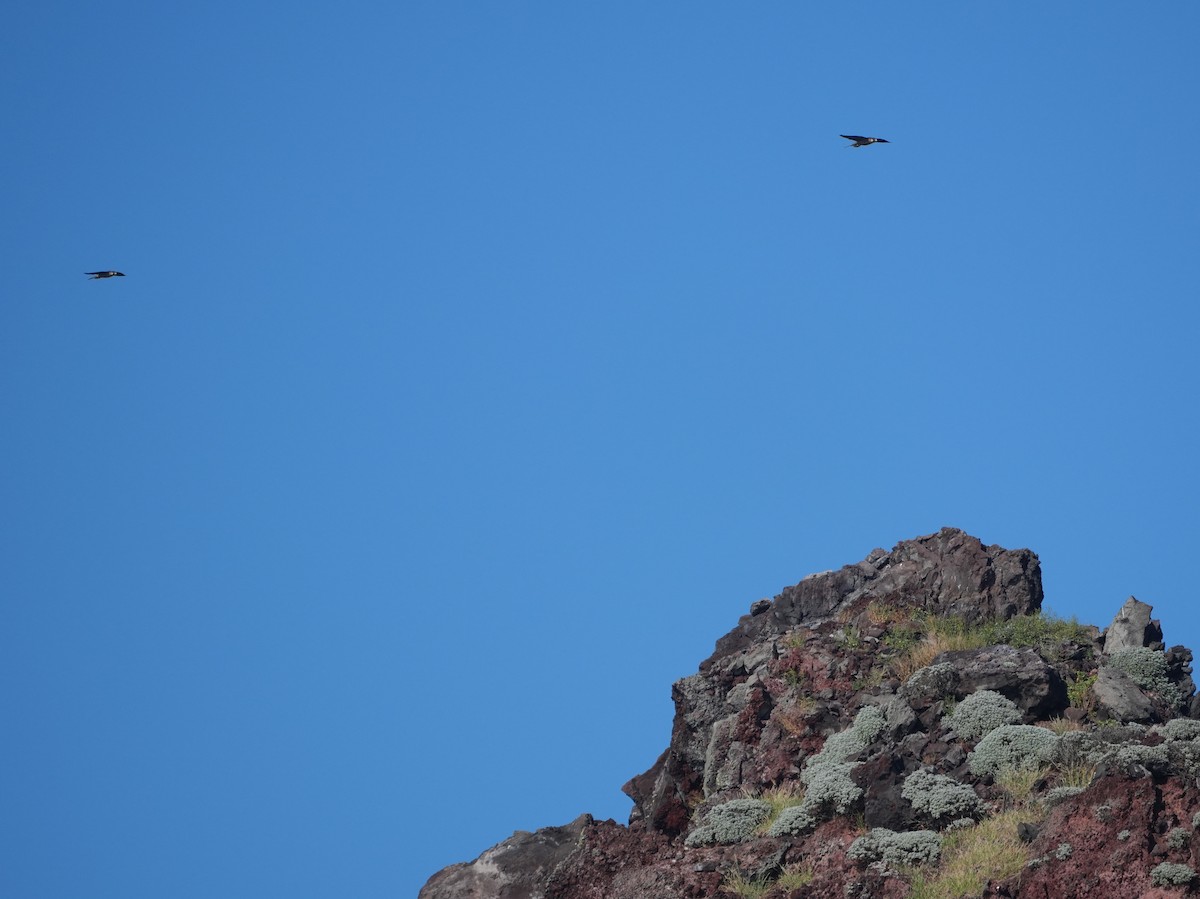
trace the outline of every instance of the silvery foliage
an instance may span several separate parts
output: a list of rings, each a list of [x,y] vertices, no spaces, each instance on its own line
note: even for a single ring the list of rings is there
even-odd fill
[[[1188,885],[1196,876],[1196,872],[1187,865],[1165,862],[1152,868],[1150,874],[1152,884],[1156,886]]]
[[[968,758],[968,765],[973,774],[980,776],[994,776],[1002,769],[1031,769],[1053,761],[1057,753],[1058,737],[1048,730],[1034,725],[1003,725],[987,734],[976,746]]]
[[[997,727],[1021,722],[1023,716],[1016,704],[998,692],[990,690],[979,690],[964,699],[956,706],[947,723],[964,739],[971,741],[977,741]]]
[[[927,862],[936,862],[940,856],[941,838],[936,832],[927,830],[897,832],[884,828],[873,828],[866,834],[856,839],[851,845],[847,853],[851,859],[867,863],[881,861],[890,866],[916,865]]]
[[[1109,656],[1105,664],[1109,666],[1126,672],[1139,687],[1156,693],[1171,706],[1178,706],[1183,698],[1178,686],[1170,681],[1167,676],[1168,667],[1165,652],[1152,650],[1146,647],[1136,647],[1120,650]]]
[[[767,802],[753,799],[736,799],[715,806],[708,811],[702,824],[694,829],[685,840],[687,846],[696,846],[714,843],[737,843],[749,838],[769,818],[771,807]]]
[[[806,767],[813,767],[830,763],[843,762],[855,756],[880,737],[886,728],[886,714],[876,706],[865,706],[859,711],[850,727],[827,738],[825,744],[820,752],[810,757],[806,762]]]
[[[902,797],[910,802],[915,810],[935,819],[954,819],[971,817],[982,814],[986,807],[971,787],[950,777],[919,769],[906,778],[901,793]]]

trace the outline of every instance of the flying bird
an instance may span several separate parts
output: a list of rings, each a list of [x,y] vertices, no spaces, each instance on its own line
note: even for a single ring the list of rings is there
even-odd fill
[[[90,272],[85,274],[90,275],[92,280],[97,279],[101,279],[115,277],[117,276],[124,277],[124,273],[117,271],[103,271],[99,272]]]
[[[891,141],[876,137],[869,137],[854,135],[839,135],[844,138],[853,141],[850,147],[860,147],[867,146],[874,143],[887,143]]]

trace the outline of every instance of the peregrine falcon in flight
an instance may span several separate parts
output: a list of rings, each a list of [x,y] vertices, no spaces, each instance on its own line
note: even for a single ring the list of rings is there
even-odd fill
[[[867,146],[874,143],[887,143],[891,141],[876,137],[867,137],[855,135],[839,135],[854,142],[849,147],[860,147]]]
[[[111,278],[119,276],[124,278],[125,274],[117,271],[102,271],[100,272],[90,272],[85,274],[90,275],[92,280],[97,279]]]

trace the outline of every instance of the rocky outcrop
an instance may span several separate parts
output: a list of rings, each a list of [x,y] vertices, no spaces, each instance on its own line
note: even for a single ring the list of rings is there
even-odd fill
[[[1103,635],[1104,652],[1111,654],[1127,649],[1146,647],[1163,648],[1162,640],[1163,636],[1160,622],[1151,619],[1152,607],[1131,596],[1120,609],[1112,622]]]
[[[1033,613],[1040,609],[1043,597],[1039,559],[1029,550],[1008,551],[996,546],[985,546],[977,539],[957,529],[944,528],[939,533],[900,543],[889,552],[877,548],[861,562],[837,570],[811,575],[780,593],[765,609],[756,602],[757,612],[744,616],[735,629],[719,640],[714,653],[700,668],[799,626],[814,627],[867,600],[901,605],[943,615],[956,615],[972,621]]]
[[[566,826],[542,828],[533,833],[518,831],[513,836],[485,852],[475,862],[452,865],[435,874],[419,894],[426,899],[460,899],[464,897],[503,897],[507,899],[536,899],[544,894],[546,884],[554,880],[559,870],[584,844],[583,835],[594,823],[590,815],[582,815]]]
[[[672,686],[675,714],[670,744],[652,767],[623,786],[634,803],[628,825],[582,816],[567,826],[517,834],[472,861],[435,873],[420,899],[688,899],[752,894],[773,899],[908,896],[915,871],[930,884],[952,876],[956,853],[973,838],[986,841],[988,864],[972,893],[1014,897],[1149,896],[1160,890],[1200,890],[1200,834],[1200,722],[1182,716],[1195,705],[1190,651],[1180,645],[1163,651],[1161,628],[1146,604],[1130,599],[1106,631],[1038,616],[1042,600],[1039,559],[1030,551],[987,546],[961,531],[948,529],[869,554],[861,563],[808,577],[771,600],[757,601],[694,674]],[[964,829],[956,850],[941,852],[946,831]]]
[[[651,770],[629,781],[623,789],[635,801],[634,818],[646,820],[651,828],[677,835],[688,822],[695,796],[737,788],[744,782],[778,781],[793,773],[795,755],[821,743],[825,730],[836,728],[848,708],[840,699],[854,693],[854,676],[870,667],[874,656],[863,659],[824,639],[841,618],[850,619],[871,606],[958,617],[968,623],[1035,613],[1043,599],[1039,560],[1033,552],[989,546],[959,530],[947,528],[933,535],[899,543],[891,552],[876,550],[860,563],[809,577],[775,597],[769,608],[743,617],[735,629],[717,641],[715,653],[701,664],[700,673],[676,683],[673,693],[676,712],[670,747]],[[798,724],[803,711],[786,691],[764,689],[768,680],[790,677],[803,681],[807,695],[823,703],[823,722]],[[789,719],[801,732],[789,732]]]

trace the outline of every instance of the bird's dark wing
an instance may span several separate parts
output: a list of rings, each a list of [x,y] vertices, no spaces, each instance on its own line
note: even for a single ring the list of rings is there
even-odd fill
[[[846,139],[858,142],[866,141],[868,139],[862,136],[852,135],[839,135]]]

